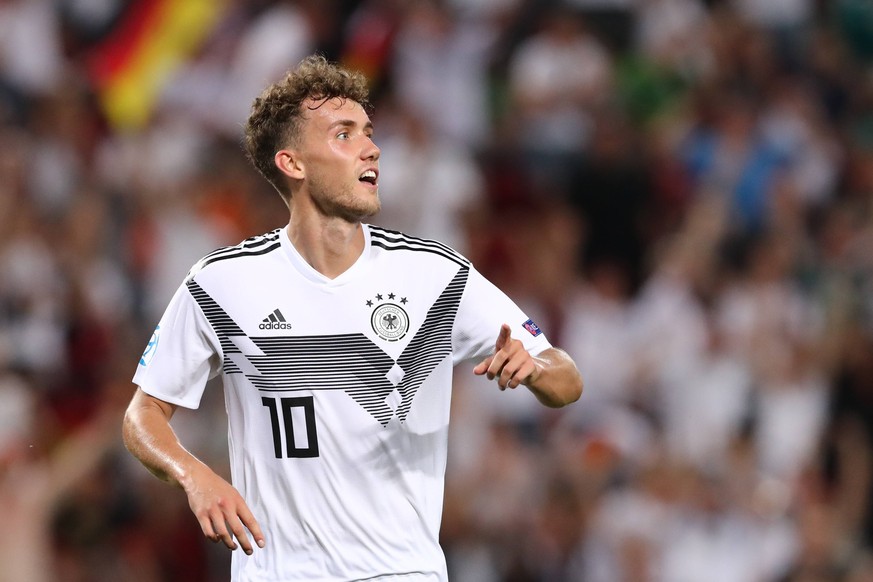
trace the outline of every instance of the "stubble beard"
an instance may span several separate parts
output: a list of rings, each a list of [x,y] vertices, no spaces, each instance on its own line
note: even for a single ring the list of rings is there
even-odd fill
[[[319,179],[312,178],[310,182],[310,195],[317,208],[326,216],[340,218],[349,222],[360,222],[377,214],[381,207],[381,202],[378,196],[378,191],[374,194],[372,199],[364,199],[355,195],[353,187],[346,186],[338,191],[333,191]]]

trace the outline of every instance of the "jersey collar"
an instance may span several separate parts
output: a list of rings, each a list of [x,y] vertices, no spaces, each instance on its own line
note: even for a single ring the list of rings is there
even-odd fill
[[[357,278],[367,265],[371,249],[371,238],[369,225],[362,223],[362,230],[364,237],[364,246],[361,254],[352,266],[334,279],[330,279],[309,265],[296,249],[289,238],[286,226],[280,229],[279,239],[286,256],[297,271],[304,277],[315,284],[326,287],[336,287],[341,286]]]

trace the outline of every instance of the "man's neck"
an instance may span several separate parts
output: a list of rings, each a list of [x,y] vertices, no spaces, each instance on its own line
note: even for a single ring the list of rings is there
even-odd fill
[[[350,268],[358,259],[363,251],[365,242],[362,226],[360,222],[351,222],[335,217],[329,218],[321,216],[302,216],[303,213],[292,212],[290,221],[286,229],[290,240],[297,251],[309,265],[329,279],[334,279]]]

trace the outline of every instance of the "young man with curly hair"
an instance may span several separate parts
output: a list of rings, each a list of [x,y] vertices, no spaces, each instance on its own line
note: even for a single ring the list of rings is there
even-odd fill
[[[579,399],[583,383],[574,363],[562,350],[551,346],[539,328],[503,293],[478,273],[468,260],[446,245],[365,224],[380,208],[378,188],[380,150],[374,142],[365,79],[313,55],[255,100],[246,128],[246,151],[256,168],[277,189],[291,212],[288,226],[210,253],[193,267],[171,301],[139,363],[133,382],[139,385],[126,413],[123,430],[126,447],[156,476],[183,489],[205,536],[232,549],[232,581],[447,580],[446,563],[438,541],[442,504],[453,366],[464,359],[480,359],[473,372],[497,381],[500,390],[525,385],[545,406],[560,407]],[[222,376],[227,411],[232,485],[184,449],[169,422],[177,407],[197,408],[208,378]]]

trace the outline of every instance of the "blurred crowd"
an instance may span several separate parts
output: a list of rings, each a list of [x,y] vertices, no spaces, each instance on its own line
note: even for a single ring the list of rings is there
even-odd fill
[[[281,201],[244,161],[239,138],[249,105],[260,89],[313,51],[366,73],[371,81],[383,211],[373,222],[451,244],[521,304],[552,340],[575,357],[586,383],[582,400],[565,410],[544,409],[524,390],[501,392],[462,365],[456,375],[442,540],[453,582],[873,582],[873,4],[864,0],[224,0],[206,38],[155,87],[157,98],[140,125],[118,126],[106,113],[106,99],[89,66],[107,38],[144,0],[0,0],[0,517],[0,582],[204,581],[227,579],[228,551],[205,542],[182,494],[162,484],[126,454],[120,442],[120,416],[133,391],[130,378],[160,313],[192,263],[213,249],[283,225],[288,219]],[[217,383],[196,412],[180,411],[173,423],[188,448],[227,474],[224,403]]]

